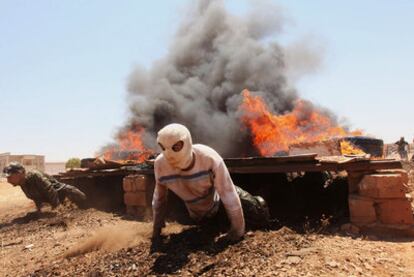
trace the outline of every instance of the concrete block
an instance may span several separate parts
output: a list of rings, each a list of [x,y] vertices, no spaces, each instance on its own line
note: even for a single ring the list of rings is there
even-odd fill
[[[130,175],[125,177],[124,180],[124,191],[130,191],[134,192],[141,191],[145,191],[150,188],[155,186],[155,180],[153,175],[143,175],[139,174],[141,175]]]
[[[123,178],[123,190],[126,192],[131,192],[133,189],[133,179],[129,178],[129,176],[127,176]]]
[[[385,174],[400,174],[402,179],[402,181],[406,186],[408,190],[409,177],[407,171],[404,169],[385,169],[383,170],[377,170],[378,173]],[[408,192],[407,190],[406,192]]]
[[[146,193],[144,192],[127,192],[125,193],[124,194],[124,203],[128,206],[146,206]]]
[[[127,205],[126,208],[126,213],[129,215],[135,215],[136,213],[136,206],[131,206]]]
[[[399,199],[389,199],[377,202],[377,216],[380,222],[386,224],[414,224],[413,210],[412,209],[411,204],[408,199],[404,198]]]
[[[347,176],[348,184],[348,189],[349,193],[357,193],[359,190],[359,184],[365,174],[366,173],[354,172],[348,172],[348,178]]]
[[[369,198],[364,197],[354,194],[350,194],[348,198],[349,207],[350,215],[350,219],[351,223],[363,224],[367,224],[372,223],[376,221],[376,214],[374,206],[374,200]]]
[[[377,222],[372,224],[361,226],[361,233],[378,235],[383,238],[385,237],[389,237],[393,239],[397,236],[406,237],[414,237],[414,225],[404,224],[385,224]]]
[[[359,195],[374,198],[405,198],[405,188],[400,174],[369,174],[364,176],[359,184]]]
[[[134,184],[134,191],[146,191],[151,185],[155,185],[155,180],[153,175],[135,175]]]

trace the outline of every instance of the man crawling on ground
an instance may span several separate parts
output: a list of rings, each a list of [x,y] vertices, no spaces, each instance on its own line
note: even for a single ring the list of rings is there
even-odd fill
[[[36,206],[36,212],[40,214],[43,203],[49,203],[53,209],[63,202],[66,197],[76,204],[79,207],[83,207],[85,204],[86,197],[84,193],[75,187],[70,185],[59,182],[51,176],[36,170],[31,170],[27,172],[21,164],[16,162],[13,162],[4,168],[3,172],[6,176],[8,182],[14,186],[20,186],[22,190],[29,199],[33,200]]]
[[[163,152],[156,158],[154,166],[156,183],[152,201],[153,213],[153,246],[159,244],[161,231],[165,224],[165,219],[167,211],[167,195],[169,190],[173,191],[177,196],[183,200],[189,216],[194,223],[202,226],[215,220],[219,221],[228,220],[230,228],[223,238],[233,242],[242,239],[245,232],[245,220],[247,226],[252,225],[256,227],[266,226],[269,222],[269,212],[264,199],[259,196],[254,196],[234,185],[228,170],[221,156],[213,149],[208,146],[200,144],[193,145],[190,131],[184,126],[180,124],[170,124],[161,129],[158,133],[157,142]]]

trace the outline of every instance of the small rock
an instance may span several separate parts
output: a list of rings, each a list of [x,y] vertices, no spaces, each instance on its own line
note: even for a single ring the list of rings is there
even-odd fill
[[[34,246],[34,244],[31,244],[24,246],[23,250],[31,250]]]
[[[370,264],[366,263],[365,262],[364,267],[368,270],[372,270],[373,268]]]
[[[289,256],[285,261],[286,264],[296,264],[300,263],[302,259],[300,257],[294,256]]]
[[[340,264],[338,262],[334,261],[330,261],[325,263],[327,264],[325,265],[331,266],[329,267],[336,268],[340,266]]]

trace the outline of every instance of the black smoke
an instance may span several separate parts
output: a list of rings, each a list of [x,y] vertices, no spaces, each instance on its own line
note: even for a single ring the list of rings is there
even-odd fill
[[[262,96],[273,113],[281,114],[291,110],[298,95],[287,77],[292,68],[289,64],[289,57],[292,51],[272,39],[277,38],[283,30],[284,18],[281,8],[264,1],[255,2],[254,6],[249,13],[243,16],[233,15],[226,11],[223,1],[196,1],[185,15],[166,56],[154,63],[150,69],[137,68],[130,74],[128,84],[128,98],[130,117],[121,131],[145,128],[144,142],[147,147],[155,147],[156,133],[165,125],[174,122],[184,124],[190,129],[195,143],[204,143],[214,148],[225,157],[251,155],[256,154],[250,142],[249,132],[241,123],[238,108],[241,102],[241,91],[246,88],[258,95]],[[307,48],[296,45],[293,52],[305,54],[308,59],[313,55]],[[317,62],[317,58],[311,60]]]

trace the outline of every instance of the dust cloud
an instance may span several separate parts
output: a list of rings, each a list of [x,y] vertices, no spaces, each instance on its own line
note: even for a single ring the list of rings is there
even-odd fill
[[[92,252],[99,251],[106,253],[111,252],[115,252],[123,248],[133,247],[143,242],[150,241],[152,234],[152,224],[148,223],[127,223],[114,226],[106,226],[101,228],[85,240],[80,242],[64,253],[63,258],[70,258]],[[176,223],[168,223],[166,227],[163,230],[163,234],[166,235],[180,232],[187,227],[185,227]]]
[[[150,224],[134,223],[136,224],[124,224],[120,225],[103,227],[90,237],[83,241],[82,241],[70,249],[64,254],[64,258],[69,258],[96,251],[109,252],[117,251],[123,248],[131,247],[135,246],[141,242],[147,241],[150,239],[152,232],[152,225]]]

